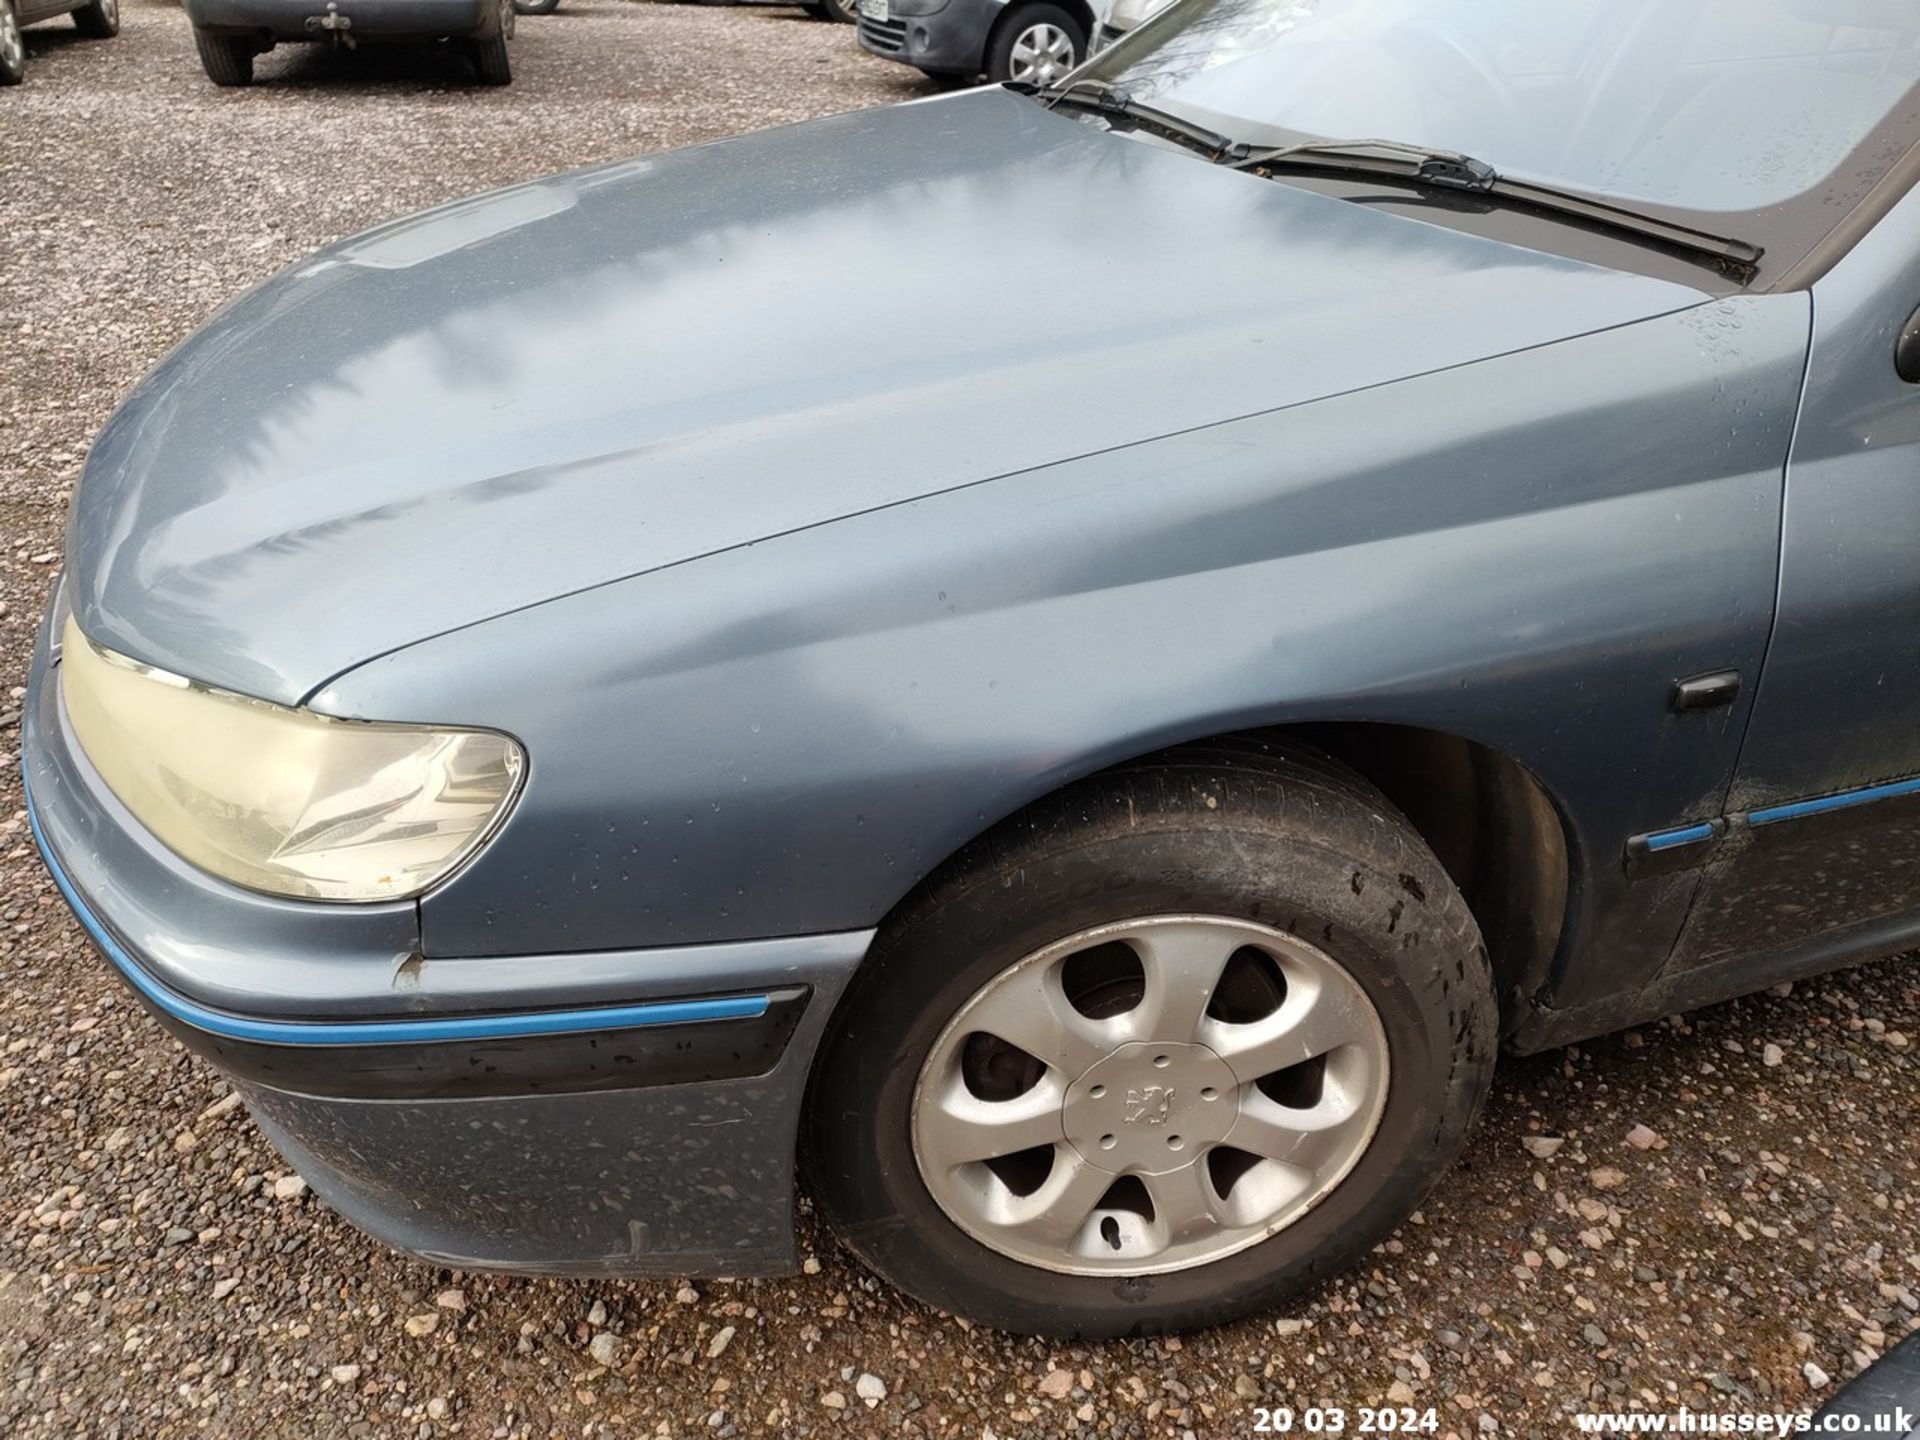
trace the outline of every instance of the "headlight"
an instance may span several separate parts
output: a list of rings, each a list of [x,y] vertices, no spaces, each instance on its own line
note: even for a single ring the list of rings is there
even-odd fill
[[[271,894],[337,901],[376,901],[414,896],[454,871],[489,837],[513,803],[523,767],[523,754],[514,740],[495,732],[341,720],[209,688],[106,651],[88,640],[69,617],[64,629],[60,673],[67,714],[82,748],[119,801],[165,844],[188,861],[229,881]]]

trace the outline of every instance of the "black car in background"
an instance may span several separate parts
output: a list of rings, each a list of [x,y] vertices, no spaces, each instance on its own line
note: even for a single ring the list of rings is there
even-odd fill
[[[19,84],[25,77],[25,48],[22,30],[25,26],[66,14],[72,14],[76,29],[85,37],[101,39],[114,37],[119,31],[119,0],[0,0],[0,86]]]
[[[197,48],[208,77],[218,86],[237,87],[252,83],[254,58],[281,43],[312,42],[357,45],[365,43],[447,41],[466,49],[479,84],[504,86],[512,81],[508,43],[513,34],[516,10],[513,0],[184,0]]]

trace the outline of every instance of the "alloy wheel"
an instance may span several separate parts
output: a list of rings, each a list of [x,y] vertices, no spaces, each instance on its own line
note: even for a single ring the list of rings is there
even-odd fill
[[[24,42],[18,19],[11,5],[0,0],[0,66],[10,71],[17,71],[24,64]]]
[[[1046,86],[1050,85],[1073,68],[1077,62],[1073,38],[1062,28],[1050,22],[1042,21],[1027,28],[1016,37],[1010,51],[1009,70],[1012,81]]]
[[[1004,970],[967,1001],[937,1039],[921,1071],[912,1103],[912,1150],[927,1190],[955,1225],[1002,1255],[1051,1270],[1075,1274],[1158,1273],[1211,1263],[1279,1232],[1322,1200],[1359,1161],[1380,1122],[1389,1079],[1388,1046],[1379,1016],[1360,983],[1326,952],[1271,927],[1226,916],[1155,916],[1093,927],[1047,947]]]

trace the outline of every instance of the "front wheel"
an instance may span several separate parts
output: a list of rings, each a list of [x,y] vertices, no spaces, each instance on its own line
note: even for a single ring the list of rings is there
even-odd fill
[[[516,13],[523,15],[550,15],[556,11],[560,0],[513,0],[513,7]]]
[[[849,1246],[896,1285],[937,1306],[1015,1331],[1088,1338],[1198,1328],[1272,1306],[1354,1260],[1401,1222],[1455,1159],[1490,1084],[1497,1023],[1492,979],[1476,925],[1432,852],[1374,789],[1325,757],[1252,744],[1175,751],[1082,783],[1009,823],[939,873],[883,932],[843,1004],[814,1080],[804,1152],[822,1210]]]
[[[25,49],[23,36],[13,0],[0,0],[0,86],[18,85],[25,78]]]
[[[218,33],[195,27],[194,34],[195,44],[206,74],[217,87],[245,87],[252,83],[255,46],[250,36]]]
[[[988,54],[988,76],[996,83],[1016,82],[1044,86],[1053,85],[1087,56],[1087,35],[1079,20],[1055,4],[1029,3],[1013,5],[997,26]]]
[[[857,0],[809,0],[803,7],[815,18],[836,23],[858,23]]]
[[[111,38],[118,34],[120,27],[119,0],[92,0],[88,4],[72,12],[73,24],[83,37],[98,39]]]

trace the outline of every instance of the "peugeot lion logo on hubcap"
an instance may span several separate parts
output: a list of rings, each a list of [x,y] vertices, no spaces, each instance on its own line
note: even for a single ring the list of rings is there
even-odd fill
[[[1128,1124],[1162,1125],[1167,1122],[1172,1112],[1175,1091],[1170,1087],[1147,1085],[1127,1090],[1126,1095],[1124,1121]]]

